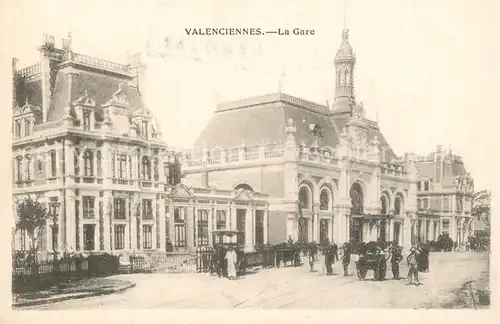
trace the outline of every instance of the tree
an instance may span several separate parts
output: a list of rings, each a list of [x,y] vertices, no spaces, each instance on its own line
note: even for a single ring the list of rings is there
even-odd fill
[[[489,235],[490,231],[490,217],[491,199],[491,195],[490,191],[486,190],[482,190],[474,194],[473,199],[473,204],[471,212],[471,215],[475,218],[484,222],[485,224],[485,230]]]
[[[16,230],[25,230],[28,235],[29,241],[29,251],[32,256],[35,256],[39,246],[41,229],[46,223],[49,214],[46,207],[41,204],[38,200],[29,196],[21,200],[16,200],[16,210],[18,217],[16,221]]]

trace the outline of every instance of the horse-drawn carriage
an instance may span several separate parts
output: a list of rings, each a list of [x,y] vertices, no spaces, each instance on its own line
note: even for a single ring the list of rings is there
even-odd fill
[[[287,263],[295,267],[299,266],[301,263],[300,256],[301,248],[299,244],[293,243],[288,243],[286,242],[273,246],[275,257],[275,267],[280,267],[282,262],[286,267]]]
[[[374,271],[374,279],[380,281],[384,280],[386,276],[387,266],[387,257],[381,250],[378,246],[374,245],[368,245],[363,248],[358,250],[359,258],[356,262],[356,266],[357,276],[359,280],[364,280],[369,269]]]

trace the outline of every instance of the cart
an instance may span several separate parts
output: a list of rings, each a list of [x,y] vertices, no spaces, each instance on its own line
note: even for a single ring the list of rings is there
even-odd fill
[[[212,231],[212,235],[214,248],[214,255],[218,255],[219,257],[212,258],[211,274],[218,271],[221,267],[224,275],[227,275],[226,272],[227,267],[226,262],[223,258],[224,251],[226,251],[230,247],[234,247],[237,254],[237,263],[236,267],[237,275],[241,275],[245,273],[246,268],[245,261],[244,247],[238,244],[238,236],[244,234],[238,230],[226,229],[221,229]]]
[[[361,254],[359,258],[356,262],[356,268],[357,276],[359,280],[364,280],[369,269],[374,271],[374,279],[378,281],[384,280],[386,276],[387,266],[387,260],[386,255],[378,250],[374,249],[367,249],[365,253]]]
[[[285,266],[289,263],[290,265],[295,267],[300,266],[301,262],[300,257],[300,246],[297,244],[286,243],[282,243],[274,246],[275,258],[275,267],[279,268],[282,261]]]

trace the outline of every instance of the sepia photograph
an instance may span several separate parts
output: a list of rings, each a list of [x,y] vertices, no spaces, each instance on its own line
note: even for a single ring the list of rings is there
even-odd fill
[[[14,315],[29,311],[92,310],[96,311],[261,309],[289,311],[293,310],[422,309],[483,311],[490,309],[491,204],[498,164],[496,146],[496,70],[495,1],[480,0],[402,1],[391,0],[271,1],[178,0],[126,1],[22,1],[2,1],[2,60],[12,64],[11,70],[2,69],[2,77],[12,84],[11,93],[2,92],[2,99],[13,98],[2,110],[7,146],[4,177],[2,194],[5,261],[11,255],[10,307]]]

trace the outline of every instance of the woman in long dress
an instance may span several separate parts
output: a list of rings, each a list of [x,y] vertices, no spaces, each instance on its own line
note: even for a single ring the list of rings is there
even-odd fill
[[[227,262],[227,266],[228,278],[231,279],[235,279],[237,275],[236,272],[237,255],[233,247],[229,247],[225,258]]]

